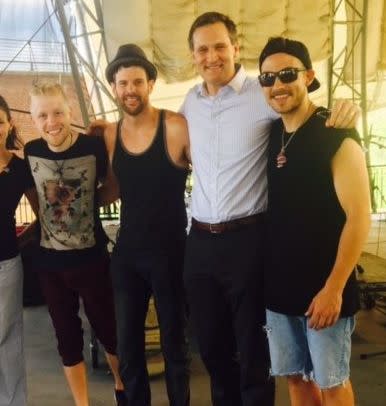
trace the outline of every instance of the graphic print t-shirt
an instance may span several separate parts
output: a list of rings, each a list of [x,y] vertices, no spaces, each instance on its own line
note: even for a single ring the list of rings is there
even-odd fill
[[[107,159],[103,138],[80,134],[76,141],[68,150],[61,152],[54,152],[49,149],[47,143],[42,139],[32,141],[25,146],[25,152],[39,197],[39,218],[41,226],[41,259],[39,267],[45,269],[71,268],[97,260],[100,256],[107,239],[103,231],[98,212],[98,206],[96,202],[96,192],[98,181],[106,175]]]

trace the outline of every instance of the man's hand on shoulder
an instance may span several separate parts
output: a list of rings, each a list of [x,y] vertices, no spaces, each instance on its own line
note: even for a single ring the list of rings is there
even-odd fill
[[[358,122],[359,118],[361,114],[361,108],[350,100],[346,99],[338,99],[332,107],[330,117],[326,121],[326,127],[343,128],[355,128]]]
[[[87,128],[86,133],[88,135],[93,135],[102,136],[109,125],[110,123],[107,121],[102,119],[98,119],[90,123],[89,127]]]

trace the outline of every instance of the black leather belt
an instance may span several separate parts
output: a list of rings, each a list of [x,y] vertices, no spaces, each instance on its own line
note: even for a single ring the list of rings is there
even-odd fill
[[[198,221],[192,217],[192,228],[200,230],[209,232],[213,234],[219,234],[224,232],[238,229],[244,226],[256,223],[263,219],[265,213],[260,213],[253,215],[224,222],[218,223],[207,223]]]

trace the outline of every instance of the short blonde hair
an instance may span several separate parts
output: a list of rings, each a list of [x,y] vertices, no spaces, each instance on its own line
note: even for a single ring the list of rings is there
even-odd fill
[[[32,104],[32,98],[42,96],[61,96],[68,107],[70,107],[70,103],[62,85],[58,83],[54,82],[40,82],[38,83],[34,83],[29,93],[31,100],[31,106]]]
[[[53,82],[42,82],[38,83],[34,83],[30,91],[30,95],[31,97],[36,96],[52,96],[61,95],[66,102],[68,103],[68,99],[63,87],[61,84]]]

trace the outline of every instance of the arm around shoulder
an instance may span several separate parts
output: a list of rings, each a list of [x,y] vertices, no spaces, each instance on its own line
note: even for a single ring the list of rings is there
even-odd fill
[[[354,128],[358,123],[359,118],[361,114],[361,110],[359,106],[352,101],[347,99],[338,99],[332,107],[331,111],[331,115],[326,122],[326,126],[330,127],[339,128]]]

